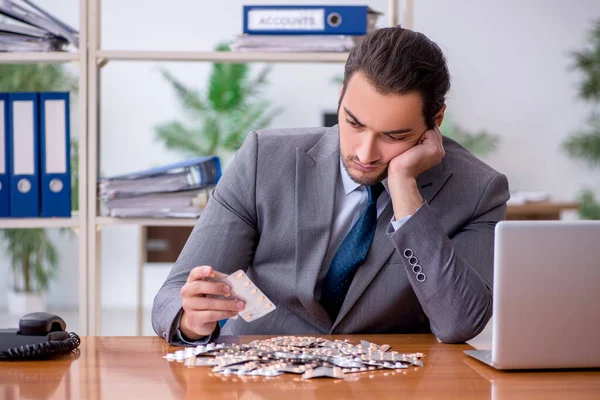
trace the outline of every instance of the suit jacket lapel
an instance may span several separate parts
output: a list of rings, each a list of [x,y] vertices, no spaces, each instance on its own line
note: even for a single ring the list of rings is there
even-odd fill
[[[363,266],[359,267],[353,279],[341,309],[330,331],[331,333],[347,314],[376,276],[394,251],[394,247],[386,234],[387,227],[393,216],[393,209],[391,200],[378,219],[376,230],[368,255]],[[426,202],[430,202],[452,174],[452,172],[443,170],[443,163],[440,163],[422,174],[417,179],[417,184],[422,197]]]
[[[339,172],[339,139],[336,126],[327,131],[317,143],[307,153],[298,149],[296,157],[296,238],[297,242],[296,251],[296,289],[299,300],[309,313],[315,318],[317,325],[324,331],[328,331],[332,322],[326,311],[315,298],[315,288],[330,239],[334,205],[335,187]]]

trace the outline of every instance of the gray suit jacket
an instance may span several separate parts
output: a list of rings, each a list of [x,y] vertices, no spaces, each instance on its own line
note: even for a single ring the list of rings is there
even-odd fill
[[[443,342],[462,342],[474,337],[484,328],[492,314],[492,288],[494,229],[496,222],[505,218],[506,205],[509,195],[507,178],[477,159],[454,141],[444,138],[446,154],[442,162],[418,177],[418,184],[425,203],[400,229],[394,232],[389,223],[393,215],[391,201],[380,217],[372,244],[364,264],[358,269],[336,320],[332,321],[314,295],[315,288],[331,233],[335,183],[339,175],[339,140],[337,127],[306,129],[268,130],[250,133],[214,190],[213,195],[170,273],[154,300],[152,322],[156,333],[170,341],[182,304],[180,292],[192,268],[207,264],[226,274],[243,268],[251,279],[277,306],[275,311],[249,324],[240,318],[227,321],[222,334],[324,334],[347,333],[409,333],[432,332]],[[413,251],[427,279],[420,283],[403,252],[408,249]]]

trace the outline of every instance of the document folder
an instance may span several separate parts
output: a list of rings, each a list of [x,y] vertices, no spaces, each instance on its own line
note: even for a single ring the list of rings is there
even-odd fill
[[[9,93],[9,135],[11,167],[10,172],[10,217],[39,217],[40,213],[39,169],[38,156],[38,93]]]
[[[28,25],[44,30],[57,37],[62,38],[77,47],[79,43],[79,39],[77,31],[63,22],[59,20],[29,0],[22,0],[28,7],[8,1],[0,1],[0,14],[22,23]]]
[[[10,185],[9,178],[9,168],[10,164],[8,154],[9,156],[9,143],[8,139],[9,133],[9,122],[8,99],[8,94],[4,93],[0,93],[0,218],[5,218],[10,216],[9,209],[10,198],[9,197],[9,189]]]
[[[161,178],[166,177],[172,177],[181,173],[182,180],[181,186],[173,190],[191,189],[200,186],[216,184],[222,175],[220,160],[219,156],[201,156],[174,163],[141,171],[133,172],[121,175],[117,175],[101,179],[101,188],[110,191],[110,187],[114,184],[118,186],[122,182],[135,188],[137,182],[144,182],[145,186],[154,184],[153,191],[166,189],[160,189],[156,186]]]
[[[244,6],[243,15],[243,33],[248,34],[255,34],[266,35],[270,34],[283,35],[313,34],[336,35],[364,35],[374,30],[376,21],[380,13],[374,11],[366,6],[350,6],[284,5],[262,5],[260,6]]]
[[[69,106],[69,92],[46,92],[40,94],[40,139],[41,181],[41,217],[71,217],[71,188],[70,141]]]

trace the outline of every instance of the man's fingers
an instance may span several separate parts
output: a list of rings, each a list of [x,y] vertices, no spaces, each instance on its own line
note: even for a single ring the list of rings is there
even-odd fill
[[[202,297],[194,296],[192,297],[184,297],[182,300],[182,305],[185,312],[192,311],[227,311],[236,313],[243,310],[245,306],[244,302],[240,300],[229,300],[207,297]]]
[[[439,128],[440,127],[436,125],[433,130],[433,133],[439,145],[443,147],[443,136]]]
[[[212,267],[208,266],[198,266],[200,267],[195,267],[190,273],[188,277],[187,282],[190,282],[200,280],[210,276],[211,275],[213,271]]]
[[[224,311],[204,310],[202,311],[186,311],[185,313],[187,321],[191,328],[195,331],[199,328],[203,327],[205,324],[233,317],[238,314],[236,313],[238,312]]]
[[[182,297],[199,296],[208,294],[221,295],[227,296],[231,294],[231,289],[227,284],[201,280],[197,280],[186,283],[182,288],[181,293]]]

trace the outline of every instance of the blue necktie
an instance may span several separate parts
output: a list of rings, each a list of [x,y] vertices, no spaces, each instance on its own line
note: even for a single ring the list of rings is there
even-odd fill
[[[357,269],[365,260],[373,238],[377,222],[377,199],[384,189],[383,184],[379,183],[372,186],[367,186],[368,198],[368,202],[366,207],[339,247],[330,265],[326,276],[323,281],[322,290],[321,303],[333,320],[335,320],[343,302],[351,282]]]

